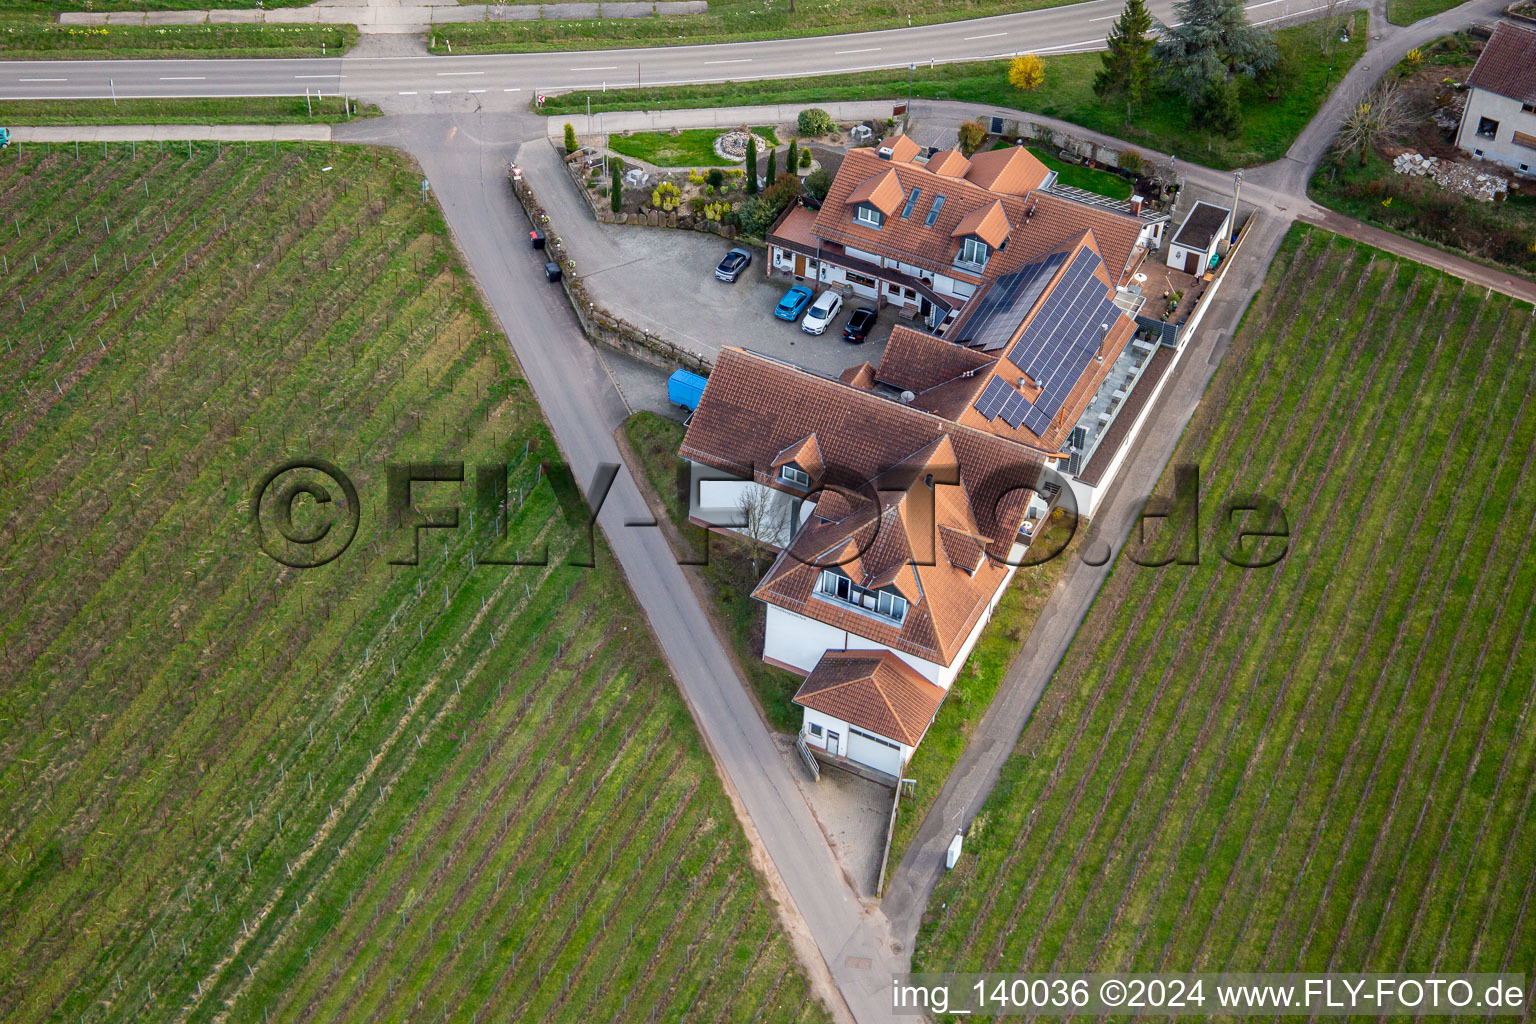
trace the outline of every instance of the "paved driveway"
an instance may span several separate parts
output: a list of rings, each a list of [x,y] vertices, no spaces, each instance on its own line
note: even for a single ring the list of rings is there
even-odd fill
[[[848,299],[832,326],[821,336],[806,335],[797,324],[774,319],[773,309],[793,280],[785,277],[765,278],[765,251],[754,247],[752,264],[733,285],[718,281],[712,276],[717,263],[736,242],[703,232],[598,223],[562,168],[553,148],[542,140],[524,144],[517,158],[551,218],[550,229],[566,242],[596,301],[610,311],[712,361],[722,348],[731,345],[752,349],[835,376],[861,360],[878,364],[896,314],[886,309],[868,341],[857,346],[841,340],[842,328],[860,300]]]

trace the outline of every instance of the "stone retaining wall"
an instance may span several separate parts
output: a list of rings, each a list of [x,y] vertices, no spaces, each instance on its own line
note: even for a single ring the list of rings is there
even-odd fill
[[[682,368],[707,376],[711,368],[709,360],[700,354],[683,348],[660,336],[596,306],[580,274],[576,272],[575,261],[551,225],[549,217],[526,180],[511,182],[513,193],[533,224],[545,233],[548,258],[562,266],[561,284],[587,336],[595,342],[607,345],[642,361],[666,368]]]

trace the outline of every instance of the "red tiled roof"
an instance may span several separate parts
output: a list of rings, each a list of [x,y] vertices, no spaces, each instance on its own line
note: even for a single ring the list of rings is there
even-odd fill
[[[1495,27],[1493,34],[1485,46],[1468,80],[1468,85],[1525,103],[1536,103],[1536,31],[1500,21]]]
[[[1141,227],[1139,219],[1126,213],[1085,205],[1038,189],[1023,195],[987,191],[969,178],[947,178],[918,164],[883,161],[869,148],[849,150],[810,231],[823,241],[890,258],[976,284],[1012,271],[1091,228],[1102,256],[1118,280],[1127,271]],[[954,263],[962,242],[952,234],[969,215],[999,202],[1009,228],[1007,249],[993,253],[981,275],[955,269]],[[897,184],[887,190],[904,198],[895,208],[899,214],[914,187],[922,190],[908,217],[888,215],[880,228],[855,222],[848,206],[854,191],[877,177],[881,183],[893,177]],[[931,227],[927,221],[937,195],[946,199]]]
[[[901,206],[905,193],[893,168],[887,168],[884,172],[873,175],[855,187],[843,202],[847,205],[870,203],[888,216],[895,213]]]
[[[839,382],[864,390],[871,390],[876,384],[875,369],[869,362],[865,361],[844,370],[839,376]]]
[[[955,149],[947,149],[934,154],[927,163],[927,169],[937,174],[949,177],[965,177],[971,165],[970,161]]]
[[[877,156],[880,150],[889,148],[892,152],[889,161],[899,163],[908,163],[922,151],[922,147],[904,135],[897,135],[878,141],[870,151]]]
[[[951,237],[958,238],[974,235],[995,249],[999,248],[1007,238],[1009,233],[1009,222],[1001,201],[995,201],[989,206],[977,208],[967,215],[951,232]]]
[[[975,154],[970,160],[970,165],[965,175],[968,180],[991,192],[1023,195],[1043,185],[1050,173],[1043,163],[1022,145]]]
[[[817,710],[876,734],[914,747],[918,744],[945,697],[943,690],[923,677],[890,651],[827,651],[793,697],[795,703]]]
[[[772,229],[774,239],[799,245],[806,250],[813,252],[817,249],[818,239],[811,233],[816,220],[816,212],[797,204],[792,206]]]
[[[977,371],[991,366],[992,358],[984,353],[906,326],[898,324],[893,328],[876,375],[877,379],[896,388],[920,393],[967,374],[978,376]]]

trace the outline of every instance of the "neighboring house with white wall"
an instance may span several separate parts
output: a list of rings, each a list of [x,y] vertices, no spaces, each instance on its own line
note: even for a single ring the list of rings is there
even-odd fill
[[[1501,165],[1527,177],[1536,177],[1536,31],[1501,21],[1496,26],[1467,82],[1468,94],[1456,140],[1458,147],[1474,156]]]

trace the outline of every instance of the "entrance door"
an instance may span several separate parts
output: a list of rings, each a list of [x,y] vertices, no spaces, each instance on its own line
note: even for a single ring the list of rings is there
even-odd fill
[[[802,254],[796,254],[794,262],[794,273],[797,278],[804,278],[806,271],[806,257]]]
[[[841,756],[840,735],[837,731],[828,730],[826,736],[826,748],[827,752],[835,756]]]
[[[1193,251],[1186,251],[1186,261],[1184,269],[1185,273],[1197,276],[1199,272],[1200,254]]]

